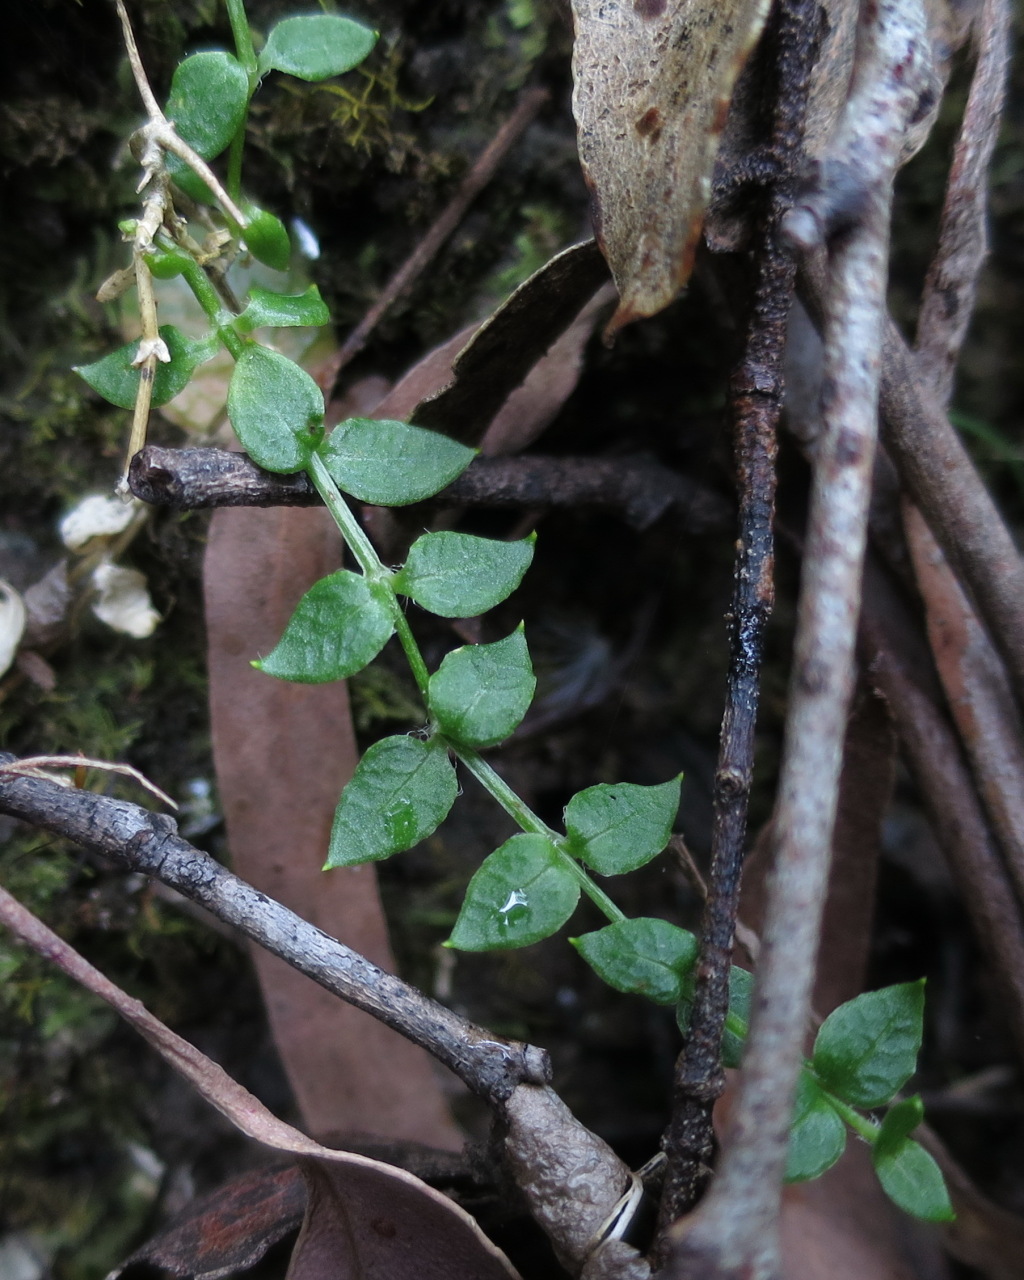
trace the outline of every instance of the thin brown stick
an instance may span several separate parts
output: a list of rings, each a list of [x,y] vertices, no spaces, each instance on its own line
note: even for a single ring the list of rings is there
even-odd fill
[[[1018,703],[1024,708],[1024,565],[1008,529],[946,414],[919,380],[913,356],[891,319],[887,319],[883,338],[880,396],[883,441],[899,472],[902,483],[925,516],[932,531],[965,589],[969,592],[1004,661]],[[816,323],[820,323],[825,285],[822,263],[810,257],[803,262],[799,278],[802,297]]]
[[[899,733],[931,819],[933,829],[959,887],[975,933],[1000,985],[1004,1015],[1020,1061],[1024,1063],[1024,926],[1021,909],[982,810],[961,745],[940,704],[924,643],[910,640],[917,630],[879,570],[870,563],[865,576],[865,604],[861,627],[861,641],[871,677],[893,707]]]
[[[1008,61],[1011,6],[1007,0],[983,0],[976,22],[977,63],[954,151],[939,229],[939,247],[926,278],[918,320],[916,349],[918,371],[939,404],[946,405],[951,397],[955,369],[973,309],[978,275],[986,253],[987,175],[1000,124]]]
[[[1020,900],[1024,903],[1024,749],[1021,745],[1021,724],[1007,687],[1001,662],[919,510],[907,502],[904,520],[927,616],[937,668],[995,834]],[[916,360],[919,376],[941,406],[951,399],[955,369],[973,307],[978,277],[986,253],[987,171],[998,133],[1007,69],[1010,11],[1006,0],[984,0],[975,26],[979,54],[950,169],[936,254],[927,276],[919,318]]]
[[[618,512],[632,527],[643,530],[671,509],[686,529],[695,532],[726,528],[730,517],[728,502],[650,458],[625,456],[608,459],[584,457],[523,457],[476,458],[464,474],[433,499],[447,506],[482,506],[508,508],[569,508],[595,506]],[[318,506],[322,500],[304,473],[282,477],[261,470],[246,455],[208,448],[176,450],[150,445],[134,457],[129,477],[133,493],[147,503],[185,510],[242,506]]]
[[[677,1226],[669,1272],[674,1280],[769,1279],[779,1276],[778,1221],[792,1107],[808,1016],[827,879],[846,718],[853,682],[854,645],[876,433],[880,342],[884,324],[889,220],[893,180],[903,139],[927,81],[925,12],[916,0],[896,1],[861,9],[857,60],[851,94],[823,171],[831,181],[786,219],[794,238],[806,243],[826,234],[837,202],[854,190],[856,216],[833,241],[829,286],[825,301],[823,427],[816,460],[800,597],[793,675],[773,839],[775,853],[744,1068],[716,1179],[696,1212]]]
[[[534,87],[523,91],[512,114],[501,127],[467,173],[455,195],[388,282],[377,301],[372,305],[335,354],[319,369],[318,379],[328,399],[340,372],[360,351],[383,315],[422,272],[460,223],[471,203],[490,181],[507,153],[549,97],[548,90]]]
[[[783,387],[783,354],[796,270],[795,257],[780,240],[780,225],[793,204],[799,170],[811,72],[816,54],[816,6],[813,0],[791,0],[781,5],[769,40],[778,74],[772,148],[775,176],[765,192],[756,257],[757,273],[743,354],[731,380],[730,395],[739,489],[739,524],[732,604],[729,617],[730,662],[715,784],[711,863],[693,1005],[685,1046],[676,1065],[673,1114],[663,1142],[668,1161],[659,1217],[663,1230],[697,1203],[708,1181],[713,1148],[712,1107],[724,1088],[720,1046],[729,1002],[729,981],[754,760],[754,743],[764,635],[773,604],[775,464]]]

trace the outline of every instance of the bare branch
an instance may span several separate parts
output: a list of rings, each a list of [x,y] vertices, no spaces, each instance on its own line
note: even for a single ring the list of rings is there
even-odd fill
[[[696,532],[727,527],[729,505],[714,494],[650,458],[625,456],[613,458],[520,456],[476,458],[464,474],[430,501],[450,506],[533,507],[574,507],[591,505],[618,511],[633,528],[644,529],[672,508],[687,529]],[[304,473],[284,476],[264,472],[244,454],[208,448],[174,450],[150,445],[133,459],[129,477],[133,492],[144,501],[181,510],[229,506],[293,506],[320,505],[321,499]]]
[[[926,15],[918,0],[887,0],[861,9],[857,63],[850,97],[823,170],[829,185],[808,197],[786,222],[795,241],[810,245],[833,230],[830,280],[825,302],[825,369],[822,434],[817,453],[800,599],[792,687],[773,840],[775,855],[744,1070],[717,1177],[697,1212],[674,1228],[675,1245],[669,1270],[674,1280],[737,1278],[765,1280],[779,1276],[778,1217],[793,1098],[807,1023],[830,854],[846,717],[853,683],[853,656],[877,420],[880,341],[884,326],[890,196],[903,138],[929,79]],[[841,204],[849,215],[840,229],[834,215]]]
[[[923,512],[932,531],[965,589],[970,593],[993,640],[1004,659],[1018,703],[1024,708],[1024,565],[1012,537],[947,416],[919,379],[913,357],[891,319],[887,319],[882,346],[880,402],[884,443],[899,472],[902,484]],[[826,285],[822,264],[809,257],[802,265],[800,276],[801,296],[819,328]]]
[[[899,734],[931,818],[931,826],[956,880],[977,938],[999,982],[1008,1026],[1020,1061],[1024,1062],[1024,923],[1017,896],[991,835],[956,734],[938,703],[942,696],[933,678],[924,641],[911,642],[916,629],[880,572],[869,563],[865,578],[865,604],[860,633],[872,679],[892,706]]]
[[[602,1140],[581,1125],[547,1083],[550,1076],[549,1058],[543,1049],[491,1035],[377,967],[243,881],[177,836],[174,821],[129,803],[70,789],[51,781],[0,773],[0,811],[65,837],[128,868],[152,876],[175,889],[324,987],[422,1046],[492,1105],[506,1126],[505,1154],[529,1206],[562,1258],[577,1273],[607,1244],[603,1227],[633,1183],[629,1169]],[[0,764],[14,764],[14,757],[0,752]]]
[[[495,1103],[505,1100],[520,1081],[546,1083],[550,1073],[545,1051],[491,1035],[379,968],[230,873],[207,854],[178,837],[174,821],[130,803],[66,787],[52,781],[4,773],[0,775],[0,810],[71,840],[130,869],[150,875],[177,890],[346,1001],[367,1012],[426,1049],[463,1079],[472,1090]],[[0,764],[15,764],[15,757],[0,752]]]
[[[663,1143],[669,1161],[659,1215],[663,1230],[696,1204],[708,1180],[713,1146],[712,1105],[725,1087],[720,1061],[722,1035],[729,1002],[729,981],[754,760],[754,733],[758,706],[764,632],[773,606],[775,462],[783,386],[783,356],[796,272],[795,257],[780,240],[779,229],[794,200],[799,171],[811,73],[817,50],[817,0],[791,0],[781,5],[768,37],[778,71],[771,149],[773,178],[763,195],[754,294],[743,353],[732,378],[730,393],[740,504],[733,596],[729,618],[730,664],[715,783],[711,871],[702,927],[692,1012],[685,1045],[677,1063],[672,1118]]]

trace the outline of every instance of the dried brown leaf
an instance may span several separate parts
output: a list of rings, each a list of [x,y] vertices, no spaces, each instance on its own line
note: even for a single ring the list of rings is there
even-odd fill
[[[352,1153],[328,1149],[275,1117],[259,1100],[198,1049],[165,1026],[140,1003],[109,980],[0,887],[0,923],[87,989],[113,1007],[212,1105],[245,1134],[268,1147],[300,1156],[310,1191],[303,1231],[295,1250],[306,1252],[295,1272],[310,1279],[320,1274],[319,1257],[329,1266],[332,1280],[413,1277],[459,1277],[463,1280],[505,1280],[518,1274],[465,1211],[408,1172]],[[339,1250],[347,1244],[350,1267],[345,1271]]]
[[[143,1263],[198,1280],[213,1280],[254,1266],[277,1241],[302,1224],[306,1203],[306,1189],[300,1170],[292,1163],[265,1166],[236,1177],[213,1192],[190,1203],[107,1278],[114,1280],[129,1267]]]
[[[563,250],[529,278],[476,332],[454,360],[451,379],[436,393],[423,400],[413,412],[411,421],[475,445],[511,394],[572,323],[607,278],[607,269],[593,240]]]
[[[518,1274],[501,1252],[487,1240],[471,1218],[441,1194],[404,1171],[361,1157],[349,1156],[342,1162],[302,1159],[301,1166],[307,1185],[308,1197],[306,1217],[292,1256],[287,1280],[455,1280],[508,1280]]]
[[[591,192],[596,234],[620,293],[620,304],[606,332],[609,336],[630,321],[655,314],[672,302],[689,277],[711,186],[715,155],[737,75],[761,31],[768,8],[767,0],[572,0],[576,31],[573,64],[575,87],[573,98],[583,172]]]
[[[313,687],[275,680],[251,668],[250,660],[275,646],[302,592],[341,563],[340,540],[325,510],[281,508],[270,511],[247,509],[217,511],[211,524],[205,566],[212,734],[218,782],[235,870],[256,887],[387,970],[394,968],[373,866],[322,872],[334,807],[358,760],[345,683]],[[275,1039],[305,1122],[311,1130],[362,1132],[456,1149],[462,1144],[427,1054],[375,1019],[343,1002],[260,947],[253,952]]]

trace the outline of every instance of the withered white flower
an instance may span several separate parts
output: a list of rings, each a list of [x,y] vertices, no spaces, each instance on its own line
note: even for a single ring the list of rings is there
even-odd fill
[[[133,501],[127,503],[113,495],[93,494],[82,499],[60,522],[59,531],[64,544],[71,550],[78,551],[85,547],[93,538],[112,538],[127,529],[135,517],[138,504]]]
[[[12,664],[26,624],[27,613],[21,595],[8,583],[0,578],[0,675],[4,674]]]
[[[154,607],[147,589],[145,576],[136,570],[123,568],[105,560],[93,571],[92,580],[98,596],[92,606],[93,612],[100,620],[113,629],[138,639],[150,636],[160,621],[160,616]]]

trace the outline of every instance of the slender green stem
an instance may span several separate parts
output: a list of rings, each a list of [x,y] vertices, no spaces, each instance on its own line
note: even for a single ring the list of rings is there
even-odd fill
[[[823,1089],[829,1103],[851,1129],[872,1146],[877,1139],[881,1127],[874,1121],[864,1116],[854,1108],[827,1090]],[[810,1070],[809,1066],[805,1066],[805,1070]]]
[[[219,296],[202,268],[193,259],[187,259],[182,269],[182,274],[207,317],[214,325],[218,335],[234,359],[238,359],[244,349],[245,342],[231,325],[232,314],[223,307]]]
[[[381,562],[374,548],[338,488],[319,454],[314,453],[307,467],[307,472],[331,513],[367,578],[386,587],[392,600],[396,631],[425,702],[427,701],[429,672],[392,585],[393,574]],[[582,889],[610,921],[617,922],[627,917],[568,852],[565,839],[541,820],[476,751],[446,740],[451,749],[492,796],[525,832],[544,836],[555,845],[565,866],[578,881]]]
[[[238,58],[251,80],[257,73],[258,64],[252,40],[251,31],[242,0],[225,0],[233,37]]]
[[[238,58],[247,74],[249,83],[248,97],[250,101],[259,82],[258,61],[254,49],[250,27],[244,9],[243,0],[225,0]],[[231,142],[228,165],[227,191],[237,203],[241,190],[242,160],[245,142],[248,107],[247,101],[246,115]]]
[[[553,841],[559,841],[559,835],[542,821],[475,750],[452,744],[452,749],[489,793],[526,833],[541,835]]]
[[[367,578],[375,582],[389,582],[392,575],[381,562],[372,544],[362,528],[355,514],[345,501],[333,478],[319,454],[314,452],[306,469],[309,476],[339,527],[349,547]]]
[[[612,924],[628,919],[625,914],[566,850],[564,838],[560,838],[555,842],[566,869],[570,870],[578,881],[583,891]]]
[[[244,119],[231,142],[228,162],[227,189],[229,194],[237,203],[240,199],[241,189],[242,158],[245,142],[246,122]]]
[[[314,454],[306,468],[307,472],[339,527],[348,545],[368,580],[385,585],[388,590],[396,632],[412,670],[422,697],[426,703],[429,672],[398,599],[391,585],[392,573],[382,563],[354,513],[348,505],[319,454]]]
[[[571,871],[587,895],[610,921],[617,922],[626,919],[625,915],[567,851],[565,839],[541,820],[478,753],[465,747],[450,744],[453,751],[484,787],[525,832],[544,836],[556,846],[566,869]]]
[[[425,704],[428,704],[428,693],[429,671],[416,641],[413,635],[401,603],[392,592],[396,633],[402,646]]]

